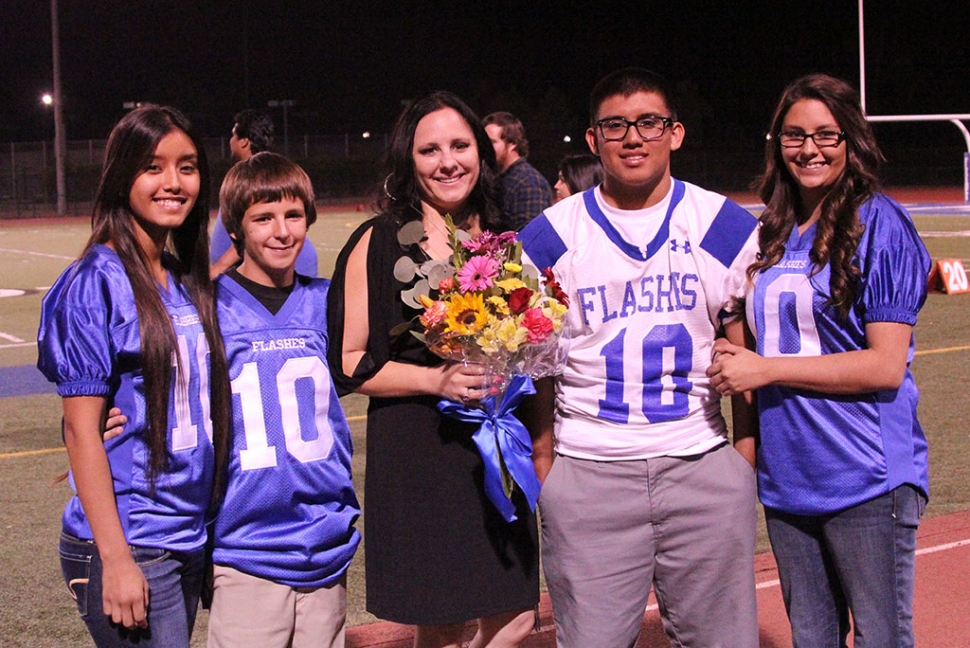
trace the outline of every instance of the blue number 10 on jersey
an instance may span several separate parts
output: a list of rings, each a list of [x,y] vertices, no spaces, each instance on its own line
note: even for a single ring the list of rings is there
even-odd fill
[[[726,435],[719,399],[712,391],[705,373],[723,310],[735,299],[744,295],[745,269],[755,257],[757,220],[739,206],[714,193],[674,180],[669,195],[655,207],[625,212],[606,205],[597,187],[553,206],[521,232],[525,254],[537,268],[551,266],[571,299],[567,320],[569,347],[566,366],[558,385],[556,432],[557,451],[580,459],[638,459],[677,453],[699,453],[721,443]]]

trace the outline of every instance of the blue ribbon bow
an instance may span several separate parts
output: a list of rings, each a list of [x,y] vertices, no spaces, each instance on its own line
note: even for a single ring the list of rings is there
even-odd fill
[[[525,397],[536,392],[530,377],[516,374],[509,383],[503,398],[490,396],[481,401],[482,409],[469,407],[449,400],[441,400],[436,406],[442,414],[463,422],[481,424],[472,437],[484,461],[485,474],[484,478],[486,495],[507,523],[516,520],[515,506],[511,499],[511,484],[506,486],[508,477],[518,485],[525,497],[531,511],[535,510],[540,488],[531,457],[532,447],[530,436],[525,427],[512,413]],[[496,412],[496,401],[500,398],[501,403]]]

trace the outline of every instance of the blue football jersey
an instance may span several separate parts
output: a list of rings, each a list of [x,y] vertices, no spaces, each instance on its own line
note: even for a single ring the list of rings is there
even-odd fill
[[[228,358],[233,397],[232,449],[226,497],[215,519],[213,562],[292,587],[318,587],[332,584],[344,574],[361,539],[354,525],[360,511],[351,478],[352,438],[327,366],[326,304],[329,280],[299,277],[285,304],[275,316],[231,277],[222,275],[217,282],[218,315]]]
[[[727,434],[718,396],[705,373],[711,362],[711,350],[725,309],[744,296],[746,267],[755,259],[757,218],[723,196],[674,179],[667,197],[655,207],[634,211],[617,210],[604,203],[599,186],[559,202],[530,223],[519,235],[528,261],[540,268],[551,267],[568,295],[570,305],[565,321],[569,347],[563,374],[558,378],[555,429],[556,452],[578,458],[605,461],[697,454],[724,442]]]
[[[918,391],[909,368],[899,389],[862,394],[835,395],[771,385],[758,390],[761,438],[757,464],[760,496],[764,505],[804,516],[829,513],[867,501],[908,482],[928,494],[927,442],[917,419]],[[756,332],[758,353],[766,357],[813,356],[866,349],[865,325],[875,322],[894,322],[913,325],[925,298],[930,259],[907,211],[886,196],[876,195],[858,210],[864,230],[854,259],[862,273],[855,304],[845,321],[826,302],[830,293],[831,268],[827,265],[815,273],[809,256],[816,232],[814,223],[801,236],[794,227],[781,260],[757,276],[746,303],[749,326]],[[910,339],[909,362],[914,354]]]
[[[209,347],[196,310],[184,289],[169,275],[168,290],[159,291],[176,333],[178,362],[173,358],[173,375],[168,408],[169,470],[158,475],[153,492],[147,477],[148,451],[144,436],[148,428],[137,311],[132,288],[120,258],[107,246],[96,245],[81,259],[66,269],[43,299],[38,339],[38,368],[53,382],[62,397],[102,396],[129,416],[123,434],[105,444],[115,489],[116,504],[128,544],[180,551],[194,550],[205,544],[205,512],[209,503],[214,467],[209,401]],[[62,520],[65,531],[80,538],[94,539],[79,499],[75,496],[68,503]]]

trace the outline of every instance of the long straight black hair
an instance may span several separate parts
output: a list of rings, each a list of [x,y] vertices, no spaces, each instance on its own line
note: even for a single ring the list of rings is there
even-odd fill
[[[175,280],[184,285],[198,311],[210,350],[210,404],[216,463],[216,474],[213,492],[216,500],[221,492],[228,459],[231,397],[225,351],[217,321],[213,284],[209,275],[208,209],[210,178],[205,149],[186,118],[174,108],[146,104],[130,112],[117,123],[109,137],[104,165],[92,215],[92,234],[85,248],[110,242],[123,263],[132,286],[138,315],[141,346],[141,366],[144,378],[148,421],[149,477],[151,482],[168,467],[168,406],[172,375],[171,370],[176,341],[171,320],[162,302],[156,280],[149,267],[147,256],[135,237],[132,221],[134,217],[129,198],[133,183],[152,159],[160,141],[171,132],[181,131],[190,138],[196,149],[200,183],[199,195],[185,221],[170,231],[168,249],[163,261]],[[185,388],[182,367],[177,367],[176,389]]]

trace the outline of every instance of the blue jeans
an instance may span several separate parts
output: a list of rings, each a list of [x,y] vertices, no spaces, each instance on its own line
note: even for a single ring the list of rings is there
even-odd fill
[[[160,548],[131,547],[133,558],[143,573],[149,586],[148,629],[129,630],[115,623],[103,613],[102,590],[102,565],[97,548],[93,541],[83,540],[62,532],[59,547],[62,571],[70,593],[77,603],[79,612],[98,648],[136,646],[140,648],[187,648],[195,620],[204,574],[204,550],[188,553],[174,553]]]
[[[816,516],[800,516],[765,507],[767,530],[777,562],[783,597],[791,624],[794,648],[845,648],[851,610],[855,648],[911,648],[914,644],[912,619],[917,529],[926,503],[924,496],[911,486],[904,485],[887,494],[835,513]]]

